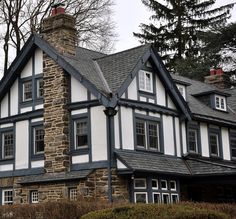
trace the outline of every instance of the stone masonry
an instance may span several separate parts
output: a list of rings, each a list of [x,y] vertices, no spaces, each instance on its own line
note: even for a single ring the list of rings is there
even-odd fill
[[[69,77],[54,61],[45,54],[43,55],[43,70],[44,74],[43,78],[44,82],[44,120],[45,136],[44,140],[45,144],[45,172],[47,173],[69,171],[70,164],[69,149],[69,113],[67,107],[69,100]],[[42,32],[43,38],[59,52],[63,54],[75,55],[76,45],[76,39],[75,20],[72,16],[65,14],[57,14],[44,20]]]

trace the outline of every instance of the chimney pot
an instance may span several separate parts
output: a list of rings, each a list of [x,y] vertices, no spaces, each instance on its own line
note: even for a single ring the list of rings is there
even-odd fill
[[[55,7],[52,9],[51,16],[54,16],[58,14],[64,14],[65,13],[65,9],[61,7]]]

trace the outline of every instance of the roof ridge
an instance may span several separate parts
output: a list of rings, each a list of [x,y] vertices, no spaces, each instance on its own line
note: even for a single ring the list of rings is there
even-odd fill
[[[107,57],[111,57],[118,54],[130,51],[138,48],[151,46],[151,44],[149,43],[141,45],[135,47],[120,51],[115,53],[109,54],[103,57],[96,58],[93,60],[97,60],[102,59]]]
[[[100,52],[90,49],[83,47],[79,46],[75,47],[78,48],[82,49],[96,53],[106,56],[107,56],[107,54]]]

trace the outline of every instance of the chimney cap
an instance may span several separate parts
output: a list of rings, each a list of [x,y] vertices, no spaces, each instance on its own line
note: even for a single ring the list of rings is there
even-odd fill
[[[55,9],[59,7],[64,7],[66,5],[63,3],[56,3],[51,6],[51,7]]]

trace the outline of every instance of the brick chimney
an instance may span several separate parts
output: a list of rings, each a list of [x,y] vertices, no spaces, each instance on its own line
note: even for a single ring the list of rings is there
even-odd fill
[[[210,71],[210,75],[205,77],[205,81],[204,82],[208,84],[214,85],[215,86],[219,89],[223,89],[232,87],[231,86],[231,83],[229,75],[225,74],[224,73],[222,69],[223,68],[219,68],[215,69],[211,69]]]
[[[45,159],[44,168],[46,173],[65,172],[70,171],[69,141],[69,112],[67,106],[69,99],[69,77],[65,71],[55,62],[48,56],[44,53],[43,58],[43,70],[44,92],[44,121],[45,135],[44,139],[45,145]],[[65,13],[65,9],[60,6],[56,7],[52,10],[51,16],[43,21],[42,34],[44,39],[56,49],[59,53],[64,54],[75,55],[76,47],[76,40],[75,19],[71,16]]]

